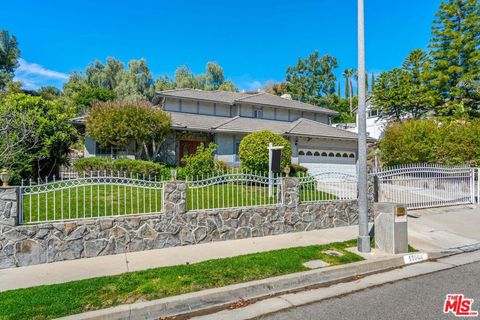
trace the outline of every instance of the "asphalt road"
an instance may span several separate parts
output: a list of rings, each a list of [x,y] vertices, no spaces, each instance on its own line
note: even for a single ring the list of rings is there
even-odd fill
[[[472,310],[480,310],[480,262],[470,264],[451,269],[371,288],[341,297],[327,300],[265,316],[258,318],[264,320],[279,320],[338,319],[409,319],[456,319],[452,314],[447,315],[443,314],[443,307],[446,294],[453,293],[465,294],[465,298],[471,298],[475,300]]]

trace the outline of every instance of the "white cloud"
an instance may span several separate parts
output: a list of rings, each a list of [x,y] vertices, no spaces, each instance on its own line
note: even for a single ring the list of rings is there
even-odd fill
[[[26,60],[19,58],[19,66],[15,73],[15,80],[22,82],[23,86],[27,89],[37,89],[42,86],[52,85],[55,86],[60,86],[69,78],[68,74],[48,69],[39,64],[27,62]]]
[[[262,88],[263,86],[261,82],[257,80],[253,80],[246,83],[245,86],[246,90],[251,91],[255,91]]]

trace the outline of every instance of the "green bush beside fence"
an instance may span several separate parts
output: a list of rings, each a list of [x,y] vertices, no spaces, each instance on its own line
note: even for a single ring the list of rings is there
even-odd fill
[[[73,165],[76,171],[81,173],[84,172],[96,171],[118,173],[136,176],[136,175],[148,177],[148,176],[169,179],[170,175],[170,168],[168,168],[162,164],[149,161],[127,159],[125,158],[117,159],[93,157],[78,159]]]

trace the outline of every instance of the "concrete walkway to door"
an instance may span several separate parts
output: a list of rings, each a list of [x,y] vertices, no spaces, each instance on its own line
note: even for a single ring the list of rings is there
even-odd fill
[[[145,251],[83,259],[66,261],[16,268],[0,270],[0,291],[79,280],[155,268],[229,257],[292,247],[320,244],[343,241],[354,239],[358,236],[358,226],[350,226],[336,228],[285,234],[273,236],[214,242],[202,244]],[[425,251],[442,251],[458,247],[474,244],[480,242],[480,207],[467,206],[409,211],[409,243],[418,250]],[[372,259],[386,254],[375,251],[370,254]]]

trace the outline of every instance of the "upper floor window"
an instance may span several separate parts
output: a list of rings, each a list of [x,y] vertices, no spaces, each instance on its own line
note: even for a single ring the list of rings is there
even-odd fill
[[[371,109],[373,110],[369,110],[368,113],[368,117],[372,118],[373,117],[378,117],[379,115],[379,110],[377,109]]]
[[[254,109],[253,110],[253,117],[256,118],[263,118],[263,113],[262,109],[256,108]]]

